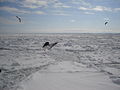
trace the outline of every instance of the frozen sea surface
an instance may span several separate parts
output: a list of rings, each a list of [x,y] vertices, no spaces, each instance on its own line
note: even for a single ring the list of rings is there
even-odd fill
[[[100,89],[107,90],[120,90],[120,34],[1,34],[0,37],[0,70],[1,68],[0,77],[0,90],[81,90],[79,89],[86,90],[102,90]],[[58,44],[50,50],[44,50],[43,51],[42,46],[46,41],[48,41],[52,43],[57,42],[58,42]]]

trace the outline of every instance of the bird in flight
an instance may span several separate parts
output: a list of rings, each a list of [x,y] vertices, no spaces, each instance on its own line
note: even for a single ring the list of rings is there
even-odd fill
[[[16,17],[19,21],[20,22],[21,22],[21,18],[17,16]]]
[[[57,44],[59,42],[52,43],[50,44],[49,42],[45,42],[45,44],[43,46],[44,49],[48,49],[49,50]]]
[[[109,23],[106,21],[105,24],[105,26]]]

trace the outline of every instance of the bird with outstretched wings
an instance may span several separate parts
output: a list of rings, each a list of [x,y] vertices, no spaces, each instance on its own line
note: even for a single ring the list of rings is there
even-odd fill
[[[52,43],[50,44],[49,42],[45,42],[43,46],[44,49],[48,49],[48,50],[55,46],[58,42]]]
[[[21,18],[17,16],[16,17],[19,21],[20,22],[21,22]]]

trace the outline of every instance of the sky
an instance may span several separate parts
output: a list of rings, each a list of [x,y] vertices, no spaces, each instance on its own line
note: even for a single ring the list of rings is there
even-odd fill
[[[0,33],[120,33],[120,0],[0,0]],[[18,16],[21,18],[22,22],[19,22],[16,16]],[[105,26],[104,22],[108,22],[109,23]]]

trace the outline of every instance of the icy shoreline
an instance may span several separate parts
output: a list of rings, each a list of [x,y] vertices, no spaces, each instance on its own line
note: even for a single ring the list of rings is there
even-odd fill
[[[115,84],[112,84],[112,82],[109,78],[108,76],[103,73],[101,73],[96,70],[92,68],[87,68],[83,65],[79,63],[68,61],[63,61],[56,64],[48,66],[47,68],[32,75],[30,79],[28,81],[24,82],[21,84],[21,88],[17,90],[20,90],[52,90],[81,90],[79,89],[86,90],[108,90],[119,90],[120,88],[120,86]]]

